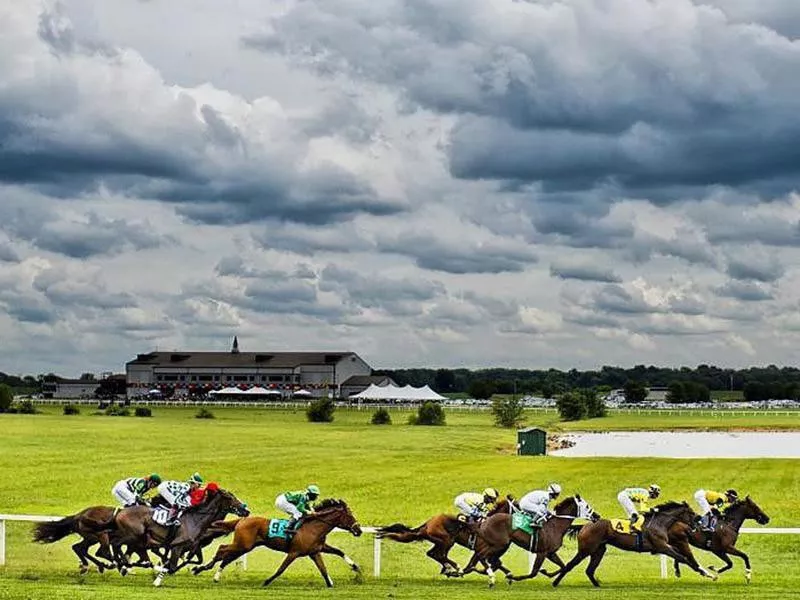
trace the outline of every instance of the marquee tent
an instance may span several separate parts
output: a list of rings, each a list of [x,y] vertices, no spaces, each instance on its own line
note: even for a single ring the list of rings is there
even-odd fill
[[[433,391],[428,385],[418,388],[408,385],[400,387],[392,385],[382,386],[377,386],[373,384],[362,392],[350,396],[349,399],[360,400],[386,400],[406,402],[433,400],[443,400],[446,398]]]

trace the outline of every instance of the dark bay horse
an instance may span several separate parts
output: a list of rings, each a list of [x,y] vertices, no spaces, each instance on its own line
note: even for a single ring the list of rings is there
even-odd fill
[[[616,531],[609,520],[603,519],[586,525],[577,533],[578,543],[578,550],[575,556],[557,575],[553,582],[554,587],[573,569],[587,557],[591,558],[585,573],[594,586],[601,585],[594,575],[603,557],[609,544],[620,549],[635,552],[649,552],[655,554],[664,554],[680,562],[687,564],[695,571],[706,577],[716,580],[716,575],[711,573],[700,567],[692,554],[688,541],[689,532],[693,529],[697,516],[687,503],[667,502],[652,509],[646,516],[641,546],[637,543],[637,535]]]
[[[563,542],[564,537],[575,519],[580,518],[596,522],[600,517],[585,500],[576,494],[563,500],[555,506],[553,515],[532,535],[520,529],[513,529],[511,514],[496,514],[489,517],[480,525],[480,538],[476,544],[474,553],[463,574],[467,574],[475,570],[475,566],[480,562],[486,565],[491,587],[495,582],[493,569],[499,569],[505,572],[509,582],[533,578],[537,575],[545,558],[549,559],[562,569],[565,565],[557,554]],[[512,543],[537,555],[529,575],[514,576],[501,566],[500,559]]]
[[[106,569],[115,569],[107,531],[113,524],[114,518],[118,509],[107,506],[95,506],[87,508],[80,512],[57,521],[40,523],[35,526],[33,532],[33,538],[35,542],[47,544],[56,542],[73,533],[81,536],[81,540],[72,545],[72,550],[78,557],[80,561],[80,573],[85,574],[89,568],[89,562],[95,564],[101,573]],[[105,559],[108,563],[100,561],[89,553],[89,549],[96,544],[100,544],[100,549],[96,552],[99,558]]]
[[[132,507],[122,510],[114,520],[115,530],[112,534],[111,541],[118,563],[124,564],[126,560],[120,549],[123,544],[133,548],[143,548],[166,547],[169,553],[163,567],[157,568],[158,574],[154,582],[154,586],[160,586],[165,574],[173,574],[184,565],[177,562],[185,552],[194,553],[203,534],[215,522],[232,513],[242,516],[248,516],[249,512],[244,504],[230,492],[221,488],[204,502],[196,507],[187,510],[181,515],[179,528],[173,537],[169,540],[170,528],[154,522],[152,509],[144,506]]]
[[[341,557],[359,577],[361,572],[357,564],[341,550],[326,543],[326,536],[336,527],[349,531],[356,538],[362,534],[361,528],[347,504],[342,500],[326,499],[318,504],[314,513],[305,517],[291,540],[268,536],[269,519],[261,517],[250,517],[214,523],[213,528],[235,532],[232,543],[219,546],[214,558],[206,565],[192,569],[194,575],[212,568],[215,564],[220,563],[213,580],[217,583],[225,566],[258,546],[265,546],[270,549],[285,553],[287,556],[274,574],[264,581],[263,585],[267,586],[278,577],[298,558],[308,556],[316,565],[328,587],[334,587],[323,560],[322,554],[332,554]]]
[[[741,526],[746,519],[752,519],[763,526],[769,523],[769,518],[748,495],[745,499],[736,501],[729,506],[718,521],[715,531],[710,534],[699,529],[690,532],[688,540],[691,545],[711,552],[724,561],[725,565],[720,570],[710,565],[709,569],[720,574],[732,568],[733,564],[728,555],[739,556],[745,563],[745,578],[748,584],[752,578],[752,571],[748,555],[735,548]],[[679,563],[675,560],[674,567],[676,576],[680,577]]]
[[[459,576],[463,574],[457,563],[448,557],[449,552],[455,544],[471,549],[473,545],[470,541],[475,539],[475,535],[470,530],[468,526],[453,515],[447,514],[437,514],[414,529],[400,523],[379,528],[376,537],[403,543],[426,541],[434,545],[425,554],[441,565],[440,573],[449,576]],[[505,499],[500,500],[492,510],[488,513],[487,517],[496,514],[510,514],[513,504],[513,498],[509,496]]]

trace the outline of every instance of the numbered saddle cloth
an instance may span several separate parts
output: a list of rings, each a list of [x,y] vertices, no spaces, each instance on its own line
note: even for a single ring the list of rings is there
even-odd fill
[[[532,534],[534,529],[532,524],[533,518],[524,512],[519,511],[512,514],[512,530],[521,530],[529,534]]]
[[[177,517],[171,519],[171,509],[164,507],[160,507],[153,509],[152,517],[155,522],[163,526],[169,526],[179,524],[179,518]]]
[[[271,519],[268,524],[267,533],[268,537],[273,538],[288,538],[289,536],[287,531],[289,522],[287,519]]]

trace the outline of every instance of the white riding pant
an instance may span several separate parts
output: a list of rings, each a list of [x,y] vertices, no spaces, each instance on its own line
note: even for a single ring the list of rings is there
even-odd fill
[[[454,502],[455,505],[463,515],[471,516],[476,518],[481,516],[482,512],[478,508],[471,505],[463,499],[459,497],[457,497]]]
[[[123,507],[135,505],[137,498],[136,494],[129,489],[125,481],[124,480],[117,483],[112,489],[112,494]]]
[[[546,517],[548,513],[548,508],[546,504],[524,502],[525,498],[524,497],[520,502],[520,509],[536,518],[537,522],[542,522]]]
[[[638,511],[635,506],[632,500],[624,492],[620,492],[617,497],[618,501],[624,510],[627,516],[630,517],[634,513],[638,514]]]
[[[706,491],[701,489],[695,492],[694,497],[701,511],[701,516],[705,516],[707,514],[711,511],[711,507],[709,503],[706,498]]]
[[[298,508],[287,500],[285,494],[281,494],[276,498],[275,503],[276,508],[285,512],[289,514],[292,518],[296,519],[300,519],[302,517],[302,513],[298,509]]]

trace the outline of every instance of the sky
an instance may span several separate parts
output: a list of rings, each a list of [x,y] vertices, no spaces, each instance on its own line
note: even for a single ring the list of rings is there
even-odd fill
[[[225,2],[207,0],[6,0],[0,4],[0,371],[12,373],[118,371],[140,351],[227,350],[235,334],[243,351],[355,351],[375,368],[432,367],[595,368],[602,365],[796,365],[800,360],[800,6],[796,0],[244,0]]]

